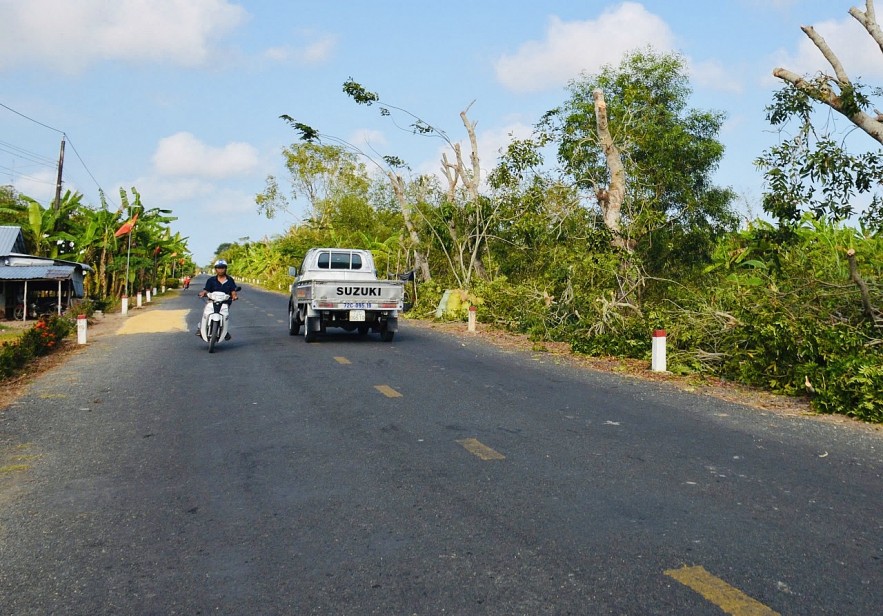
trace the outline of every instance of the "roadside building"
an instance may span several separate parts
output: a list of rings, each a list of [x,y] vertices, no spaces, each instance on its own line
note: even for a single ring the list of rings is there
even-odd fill
[[[59,314],[71,306],[73,302],[85,296],[84,275],[93,271],[88,264],[27,254],[24,238],[19,226],[0,226],[0,316],[9,319],[28,319],[40,314],[55,312]]]

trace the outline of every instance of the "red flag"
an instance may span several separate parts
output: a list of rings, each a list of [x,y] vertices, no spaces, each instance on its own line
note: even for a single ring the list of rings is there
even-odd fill
[[[161,251],[161,247],[159,246],[157,246],[154,251],[154,256],[158,256]]]
[[[129,221],[123,224],[115,233],[115,237],[119,238],[124,235],[126,235],[132,231],[135,225],[138,218],[138,213],[136,213],[134,217]]]

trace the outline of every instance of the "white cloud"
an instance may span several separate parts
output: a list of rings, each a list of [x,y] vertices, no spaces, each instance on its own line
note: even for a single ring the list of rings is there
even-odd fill
[[[385,135],[382,131],[371,129],[360,129],[351,134],[347,141],[357,147],[364,150],[367,154],[372,152],[372,148],[382,147],[387,145],[388,141]],[[380,154],[383,155],[382,151]]]
[[[258,165],[259,158],[257,149],[247,143],[237,142],[230,143],[223,147],[217,148],[206,145],[189,132],[179,132],[172,136],[161,139],[153,158],[153,163],[158,174],[166,176],[189,176],[211,178],[224,178],[253,172]]]
[[[329,35],[323,37],[316,41],[301,49],[299,57],[302,62],[313,64],[326,60],[332,53],[337,43],[337,37]]]
[[[229,189],[225,189],[217,192],[213,197],[210,203],[205,203],[202,209],[205,213],[212,214],[236,215],[249,214],[257,216],[257,208],[254,194],[247,194],[240,191]]]
[[[0,40],[0,70],[25,65],[48,65],[64,73],[78,73],[92,63],[104,60],[147,61],[162,61],[184,66],[202,66],[208,62],[218,41],[246,20],[247,14],[244,9],[225,0],[77,0],[29,0],[25,2],[0,2],[0,19],[4,32]]]
[[[607,10],[594,20],[565,22],[556,16],[550,17],[545,40],[525,42],[515,54],[502,56],[495,64],[497,78],[507,88],[520,92],[531,92],[560,87],[584,71],[595,72],[607,64],[618,64],[625,53],[649,45],[658,50],[664,51],[673,49],[675,38],[667,24],[659,17],[650,13],[639,3],[625,2],[615,8]]]
[[[743,92],[743,85],[741,81],[734,76],[735,72],[731,69],[725,68],[721,62],[717,60],[710,60],[698,62],[688,60],[689,72],[692,79],[697,85],[720,91],[739,93]]]
[[[880,49],[865,29],[850,15],[838,20],[831,20],[818,23],[813,26],[817,33],[823,37],[842,63],[847,73],[854,82],[863,79],[883,77],[883,65],[880,61]],[[780,51],[776,57],[775,64],[801,74],[813,74],[821,72],[832,74],[833,70],[820,51],[802,32],[798,31],[800,39],[795,53]]]
[[[783,10],[797,5],[799,0],[742,0],[741,3],[751,8],[759,9],[767,9],[772,8],[778,10]]]
[[[302,37],[310,41],[300,46],[288,45],[283,45],[267,49],[263,55],[268,59],[275,62],[291,62],[302,65],[315,65],[323,63],[331,57],[337,46],[338,37],[330,34],[317,34],[310,32],[303,32]]]
[[[217,190],[215,185],[205,180],[190,178],[184,179],[176,178],[172,179],[168,178],[152,177],[139,180],[132,185],[139,188],[139,192],[150,202],[156,202],[164,204],[175,204],[209,197]]]

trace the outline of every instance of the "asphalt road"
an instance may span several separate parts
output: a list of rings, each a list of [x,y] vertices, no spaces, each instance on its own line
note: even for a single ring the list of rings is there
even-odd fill
[[[779,415],[688,394],[660,384],[585,370],[553,356],[511,351],[405,322],[392,344],[332,329],[314,345],[287,334],[286,298],[246,286],[232,311],[233,341],[221,343],[213,355],[192,332],[201,309],[196,284],[128,317],[126,333],[103,337],[39,380],[0,415],[0,614],[716,614],[872,615],[883,606],[883,434],[849,425]]]

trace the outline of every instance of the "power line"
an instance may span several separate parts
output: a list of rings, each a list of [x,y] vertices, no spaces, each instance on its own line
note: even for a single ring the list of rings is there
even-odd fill
[[[64,135],[64,132],[60,130],[38,121],[2,103],[0,103],[0,106],[34,123]]]
[[[18,177],[19,178],[23,178],[39,183],[50,185],[55,185],[55,180],[51,181],[43,179],[38,178],[24,174],[20,173],[9,167],[3,166],[5,165],[0,165],[0,169],[10,172],[10,178]]]
[[[27,120],[43,127],[61,134],[64,139],[70,144],[82,166],[99,190],[99,193],[105,195],[106,199],[110,200],[107,196],[107,192],[102,188],[82,158],[69,136],[65,132],[34,119],[0,102],[0,106],[17,115]],[[4,144],[17,149],[27,153],[26,150],[10,144]],[[58,167],[54,160],[51,165],[46,162],[47,166]],[[33,159],[28,159],[34,162],[40,162]],[[115,202],[111,201],[114,205],[118,205]],[[40,156],[35,153],[34,156]]]
[[[103,193],[105,192],[89,169],[86,165],[73,143],[69,136],[63,133],[67,140],[70,144],[76,155],[81,164],[100,191]]]
[[[10,143],[0,141],[0,150],[21,158],[49,167],[56,167],[58,162],[53,159],[49,158],[42,155],[25,149]]]

